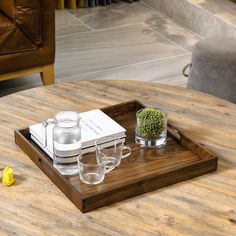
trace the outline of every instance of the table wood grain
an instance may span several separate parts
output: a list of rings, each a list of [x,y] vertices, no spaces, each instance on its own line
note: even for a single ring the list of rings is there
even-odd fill
[[[0,184],[0,235],[118,235],[226,235],[235,235],[236,231],[236,105],[205,94],[172,86],[133,81],[112,81],[84,81],[61,84],[28,90],[4,97],[0,99],[0,127],[1,131],[0,142],[0,168],[2,177],[2,169],[6,166],[12,166],[16,181],[10,188]],[[23,128],[52,116],[57,112],[63,110],[74,110],[79,112],[111,105],[134,99],[138,99],[146,105],[157,105],[167,111],[170,121],[188,137],[194,141],[200,143],[213,152],[219,157],[218,171],[181,183],[135,197],[88,213],[82,214],[33,163],[15,144],[13,133],[14,129]]]

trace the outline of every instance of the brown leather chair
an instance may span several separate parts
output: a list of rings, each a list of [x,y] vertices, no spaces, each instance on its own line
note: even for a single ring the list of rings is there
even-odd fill
[[[35,73],[40,73],[44,85],[53,84],[54,82],[54,71],[55,49],[55,0],[0,0],[0,81]]]

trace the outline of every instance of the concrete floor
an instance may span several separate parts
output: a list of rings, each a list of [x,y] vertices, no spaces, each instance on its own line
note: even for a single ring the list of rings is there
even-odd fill
[[[56,83],[83,80],[115,79],[136,80],[151,81],[170,84],[180,86],[186,86],[186,78],[182,76],[182,69],[191,59],[191,50],[193,45],[202,37],[178,24],[170,18],[164,15],[143,2],[136,2],[132,4],[128,4],[124,2],[119,2],[121,3],[92,8],[60,11],[56,11],[56,58],[55,65]],[[42,86],[39,75],[32,75],[24,78],[19,78],[12,80],[0,82],[0,96],[2,96],[27,89]]]

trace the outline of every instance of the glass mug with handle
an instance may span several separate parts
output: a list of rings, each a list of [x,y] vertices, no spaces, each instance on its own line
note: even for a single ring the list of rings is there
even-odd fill
[[[109,171],[113,170],[113,169],[119,165],[120,165],[122,159],[127,157],[130,156],[131,152],[131,148],[127,146],[124,145],[124,139],[119,138],[115,138],[117,139],[113,140],[113,144],[106,147],[106,143],[101,142],[99,139],[95,141],[96,152],[101,153],[107,156],[107,160],[106,169]],[[123,153],[126,152],[126,154]]]
[[[95,150],[90,152],[78,155],[78,167],[80,171],[79,174],[81,182],[91,185],[95,185],[100,183],[104,180],[106,173],[110,172],[113,169],[108,170],[106,167],[107,161],[107,156],[104,154]]]
[[[44,146],[47,147],[48,145],[48,139],[47,128],[49,124],[55,124],[52,131],[53,147],[53,166],[63,175],[73,175],[78,173],[79,169],[77,163],[77,157],[81,152],[81,137],[80,118],[78,113],[71,111],[62,111],[55,115],[54,119],[49,119],[43,122]]]

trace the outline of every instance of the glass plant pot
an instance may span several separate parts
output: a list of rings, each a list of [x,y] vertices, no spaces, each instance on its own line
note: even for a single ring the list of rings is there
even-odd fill
[[[136,144],[140,145],[141,147],[160,148],[164,146],[166,144],[167,140],[167,113],[164,111],[157,108],[144,108],[136,112],[136,123],[135,138]]]

